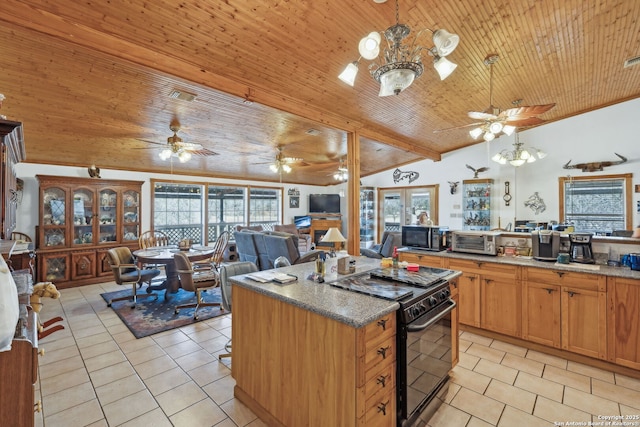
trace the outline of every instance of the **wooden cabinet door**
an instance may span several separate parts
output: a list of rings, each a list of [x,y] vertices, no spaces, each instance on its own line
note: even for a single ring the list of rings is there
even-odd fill
[[[480,280],[478,274],[468,273],[464,273],[458,277],[458,293],[459,297],[458,314],[460,323],[472,326],[480,327]]]
[[[610,329],[608,335],[609,339],[608,348],[609,360],[617,364],[640,370],[640,286],[637,280],[632,279],[614,278],[608,286],[608,324]]]
[[[562,288],[561,296],[562,330],[562,348],[566,350],[596,358],[606,359],[606,293],[566,286]]]
[[[481,278],[481,285],[480,289],[481,299],[480,311],[481,315],[480,323],[482,328],[512,336],[521,337],[521,318],[522,314],[521,303],[521,287],[519,282],[510,278],[505,278],[498,276],[483,275]]]
[[[560,325],[561,319],[560,286],[542,283],[526,282],[524,288],[524,292],[522,302],[522,308],[523,312],[522,319],[523,339],[553,347],[560,348],[561,344],[561,330]]]
[[[75,252],[71,254],[71,266],[72,270],[71,275],[71,280],[75,280],[88,278],[92,278],[96,276],[96,251],[88,251],[86,252]]]
[[[51,281],[57,284],[57,282],[66,282],[70,280],[70,274],[69,261],[70,257],[68,253],[60,252],[56,252],[54,253],[41,253],[38,255],[39,263],[38,273],[40,277],[39,281]]]

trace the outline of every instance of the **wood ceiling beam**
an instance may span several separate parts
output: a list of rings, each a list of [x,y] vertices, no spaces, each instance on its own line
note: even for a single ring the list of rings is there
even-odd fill
[[[363,128],[359,130],[359,135],[366,138],[377,141],[390,146],[409,152],[420,155],[435,161],[441,161],[441,155],[435,150],[423,146],[418,143],[405,138],[400,139],[400,138],[381,132],[370,129]]]

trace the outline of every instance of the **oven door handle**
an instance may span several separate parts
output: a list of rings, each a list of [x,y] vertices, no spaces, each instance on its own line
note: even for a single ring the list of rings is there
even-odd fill
[[[407,325],[407,332],[416,332],[424,330],[438,321],[447,314],[451,312],[456,306],[456,302],[450,299],[446,302],[451,305],[440,313],[426,322],[422,324],[414,324],[412,323]]]

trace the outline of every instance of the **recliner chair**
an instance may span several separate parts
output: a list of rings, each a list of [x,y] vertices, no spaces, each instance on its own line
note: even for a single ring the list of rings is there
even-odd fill
[[[402,243],[402,237],[401,232],[384,231],[382,235],[380,244],[376,244],[370,248],[361,248],[360,253],[364,256],[371,258],[378,258],[378,259],[390,257],[392,256],[394,247],[400,248]]]

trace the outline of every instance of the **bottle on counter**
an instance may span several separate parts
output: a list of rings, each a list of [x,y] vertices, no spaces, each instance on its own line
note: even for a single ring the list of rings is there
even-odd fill
[[[398,253],[397,246],[394,246],[394,248],[392,256],[392,268],[397,269],[398,267]]]

